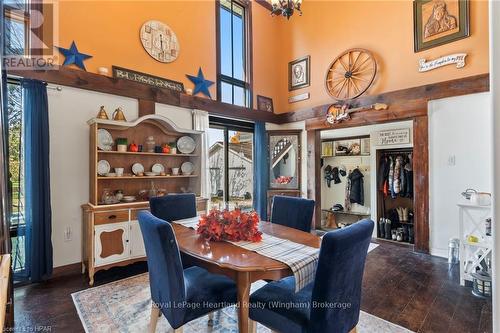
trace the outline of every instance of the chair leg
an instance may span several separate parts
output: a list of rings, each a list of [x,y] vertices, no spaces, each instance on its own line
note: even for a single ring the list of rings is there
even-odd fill
[[[149,333],[155,333],[156,329],[157,323],[159,316],[161,316],[161,312],[159,308],[152,302],[151,311],[150,323],[149,328]]]
[[[212,327],[214,324],[214,312],[210,312],[208,315],[208,326]]]
[[[251,333],[256,333],[257,331],[257,323],[254,321],[250,319],[248,320],[249,326],[248,332]]]
[[[357,333],[357,329],[356,326],[348,333]]]
[[[173,333],[183,333],[183,327],[182,326],[178,328],[173,330]]]

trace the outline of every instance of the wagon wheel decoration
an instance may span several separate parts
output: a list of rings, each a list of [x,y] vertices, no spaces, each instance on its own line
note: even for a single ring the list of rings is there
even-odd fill
[[[356,98],[363,94],[373,83],[377,70],[377,64],[371,52],[364,49],[357,48],[348,50],[337,57],[330,65],[326,75],[326,88],[329,94],[338,101],[344,101]]]

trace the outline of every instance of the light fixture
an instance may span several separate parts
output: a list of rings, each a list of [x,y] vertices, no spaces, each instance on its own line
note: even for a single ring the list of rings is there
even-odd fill
[[[281,15],[287,18],[288,19],[292,16],[295,10],[299,12],[299,15],[302,15],[301,6],[302,0],[271,0],[272,10],[271,15]]]

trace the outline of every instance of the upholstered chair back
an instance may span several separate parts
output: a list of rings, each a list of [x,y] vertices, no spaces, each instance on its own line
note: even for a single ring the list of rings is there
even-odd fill
[[[185,313],[182,304],[186,300],[183,270],[180,253],[175,235],[171,224],[154,216],[149,211],[142,211],[137,214],[145,246],[147,258],[149,274],[152,301],[157,305],[173,327],[178,327],[182,325]]]
[[[171,194],[160,197],[154,197],[150,199],[150,208],[153,215],[166,221],[170,222],[182,219],[194,217],[197,215],[196,208],[196,198],[194,193],[187,193],[185,194]]]
[[[375,222],[367,219],[345,228],[329,232],[324,235],[321,246],[318,265],[312,295],[312,302],[309,332],[313,333],[328,332],[348,332],[358,323],[360,310],[362,282],[366,258]]]
[[[274,196],[272,204],[271,222],[297,229],[306,232],[310,232],[314,210],[315,202],[314,200],[296,197],[282,196]]]

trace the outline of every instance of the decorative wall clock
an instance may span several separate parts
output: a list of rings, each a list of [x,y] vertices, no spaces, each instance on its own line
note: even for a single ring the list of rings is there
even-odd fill
[[[337,57],[330,65],[326,74],[325,84],[328,92],[332,97],[339,101],[351,100],[360,96],[373,84],[377,70],[377,64],[371,52],[367,50],[359,48],[347,50]]]
[[[143,24],[140,30],[140,36],[142,44],[148,54],[156,60],[162,62],[167,63],[172,62],[177,59],[180,50],[180,46],[176,35],[170,27],[159,21],[152,20]]]

